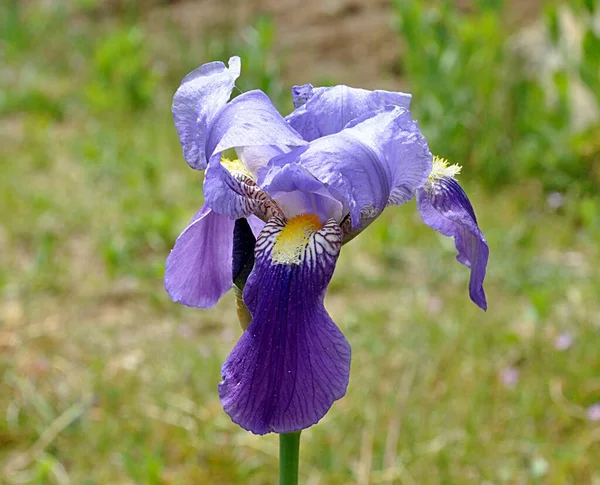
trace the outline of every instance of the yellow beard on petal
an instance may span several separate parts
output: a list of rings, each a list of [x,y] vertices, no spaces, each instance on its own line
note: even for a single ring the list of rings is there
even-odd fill
[[[253,179],[252,175],[239,159],[233,159],[233,160],[223,157],[221,159],[221,163],[233,176],[237,173],[242,174],[252,179]]]
[[[301,264],[304,251],[307,243],[312,235],[323,227],[319,217],[313,214],[301,214],[290,219],[282,230],[275,238],[271,256],[274,264],[284,264],[288,265],[295,264]]]
[[[429,180],[432,181],[436,179],[448,177],[453,178],[461,172],[462,166],[455,164],[450,165],[447,159],[445,159],[434,155],[433,160],[432,170],[429,176]]]

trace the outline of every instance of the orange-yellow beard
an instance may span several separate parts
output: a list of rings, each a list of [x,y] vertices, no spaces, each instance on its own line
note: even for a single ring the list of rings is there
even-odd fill
[[[280,233],[276,236],[272,252],[272,259],[275,264],[301,264],[305,247],[312,235],[323,227],[319,217],[314,214],[301,214],[290,219]]]

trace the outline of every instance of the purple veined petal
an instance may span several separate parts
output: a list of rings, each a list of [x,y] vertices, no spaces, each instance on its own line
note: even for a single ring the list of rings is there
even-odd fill
[[[432,168],[432,156],[425,141],[408,112],[403,108],[390,108],[373,115],[369,113],[341,132],[312,141],[308,148],[301,148],[271,160],[270,165],[259,172],[259,184],[262,185],[268,171],[297,161],[336,194],[340,194],[349,204],[353,230],[362,230],[379,215],[389,203],[403,203],[413,197],[417,188],[423,185]]]
[[[388,106],[409,107],[411,98],[411,94],[378,90],[372,91],[340,85],[331,87],[315,88],[308,84],[303,86],[295,86],[292,90],[294,104],[296,108],[286,119],[290,125],[308,141],[339,132],[351,121],[366,114],[378,111]]]
[[[280,214],[280,210],[267,193],[260,189],[252,179],[246,175],[238,173],[233,175],[219,162],[211,161],[207,168],[204,180],[204,195],[206,205],[216,212],[232,219],[237,219],[257,215],[263,219],[268,220],[272,215]]]
[[[229,100],[236,80],[239,76],[241,67],[240,58],[236,56],[229,59],[229,69],[221,62],[212,62],[203,65],[186,76],[182,81],[173,98],[172,111],[176,128],[178,132],[185,159],[192,168],[200,170],[206,169],[207,161],[204,149],[210,123],[215,115]]]
[[[448,177],[442,177],[429,182],[417,191],[417,202],[420,214],[425,223],[443,235],[454,238],[455,246],[458,252],[457,261],[470,268],[469,294],[473,302],[483,309],[487,310],[487,303],[483,286],[489,254],[488,244],[479,227],[471,204],[465,192],[455,179]]]
[[[277,236],[284,230],[284,221],[276,217],[268,222],[258,239],[255,252],[256,263],[244,289],[244,300],[254,318],[225,362],[222,369],[223,380],[219,385],[219,392],[224,409],[234,422],[255,434],[286,433],[310,427],[321,419],[336,400],[344,396],[349,380],[351,350],[349,344],[325,310],[323,300],[326,288],[332,276],[341,245],[341,231],[333,219],[309,237],[298,265],[278,263],[274,254]]]
[[[332,193],[328,188],[305,168],[296,162],[280,167],[275,167],[266,174],[261,187],[276,201],[286,217],[291,218],[300,214],[316,214],[323,223],[332,218],[339,224],[343,216],[348,213],[348,206],[341,195]]]
[[[166,291],[173,301],[189,306],[201,308],[209,308],[215,305],[224,293],[232,287],[232,253],[234,221],[213,211],[204,205],[177,239],[174,247],[167,259],[164,278]]]
[[[243,155],[241,161],[245,160],[250,164],[246,168],[253,174],[275,154],[288,152],[292,149],[306,144],[302,137],[290,127],[279,113],[266,94],[259,90],[252,90],[237,97],[220,110],[212,122],[206,143],[206,151],[212,163],[219,161],[220,153],[231,148],[241,151]],[[246,150],[250,147],[254,148],[250,151]]]

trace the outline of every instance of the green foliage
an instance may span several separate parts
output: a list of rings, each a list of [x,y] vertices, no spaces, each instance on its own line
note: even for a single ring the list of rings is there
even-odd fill
[[[104,12],[102,0],[69,2],[0,2],[3,65],[0,69],[0,167],[0,483],[5,484],[263,484],[272,482],[277,470],[275,436],[257,437],[241,430],[223,413],[217,393],[221,364],[240,334],[230,294],[214,309],[204,312],[171,303],[163,289],[164,257],[202,202],[202,176],[185,165],[170,111],[171,98],[181,78],[201,63],[240,54],[244,63],[240,89],[262,88],[284,109],[289,106],[289,84],[283,78],[285,53],[278,52],[276,25],[264,17],[240,30],[221,28],[192,43],[163,17],[135,17],[147,5],[133,0],[117,1],[126,18]],[[468,270],[456,263],[454,245],[422,224],[413,204],[387,210],[366,232],[344,248],[327,295],[327,308],[354,348],[349,392],[318,425],[302,434],[301,481],[320,484],[361,483],[477,484],[540,483],[553,485],[598,483],[598,424],[586,418],[586,407],[600,401],[598,348],[600,211],[594,192],[576,197],[571,187],[584,187],[600,177],[600,131],[594,127],[572,134],[565,120],[574,66],[553,75],[559,104],[548,106],[546,88],[525,75],[525,66],[502,46],[509,37],[496,0],[489,0],[469,16],[444,5],[436,11],[411,2],[395,7],[406,14],[401,37],[413,46],[403,57],[415,112],[437,152],[467,166],[461,184],[476,172],[495,189],[466,186],[490,245],[491,258],[486,288],[491,309],[484,315],[467,299]],[[550,207],[539,181],[547,188],[568,187],[560,207]],[[552,345],[558,332],[568,332],[575,338],[572,348],[561,352]],[[503,385],[500,376],[507,367],[519,369],[520,379],[513,389]],[[585,40],[591,81],[596,37]],[[556,14],[557,44],[563,36]],[[498,182],[514,182],[511,187],[497,188]],[[582,174],[581,159],[590,170]]]
[[[149,61],[149,53],[146,48],[147,42],[144,34],[138,26],[133,26],[122,28],[101,38],[93,53],[93,75],[86,89],[86,96],[88,101],[93,108],[107,111],[117,105],[126,109],[139,110],[147,107],[152,101],[158,79]]]
[[[532,70],[526,59],[519,55],[513,38],[504,23],[504,2],[477,2],[474,12],[467,13],[454,9],[454,2],[443,0],[427,7],[423,2],[398,0],[394,3],[397,16],[397,27],[404,45],[401,63],[413,97],[412,109],[427,136],[433,151],[467,167],[468,173],[474,173],[491,186],[515,183],[529,177],[539,180],[546,190],[595,192],[600,180],[589,176],[593,161],[578,152],[572,126],[573,107],[569,96],[572,77],[568,67],[557,68],[547,86]],[[598,84],[594,85],[599,68],[597,38],[591,29],[585,35],[581,74],[593,91],[599,93]],[[551,41],[558,43],[561,35],[557,7],[547,6],[546,15]]]

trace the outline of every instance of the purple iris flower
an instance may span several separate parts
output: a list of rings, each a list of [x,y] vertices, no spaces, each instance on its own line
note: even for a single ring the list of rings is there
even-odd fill
[[[240,249],[234,244],[234,234],[251,231],[256,240],[242,296],[252,320],[223,366],[219,393],[224,408],[234,422],[256,434],[293,432],[318,423],[335,401],[345,394],[349,379],[351,350],[349,344],[322,305],[342,245],[368,226],[389,205],[401,205],[416,196],[425,223],[455,240],[460,262],[471,268],[470,295],[478,306],[487,308],[482,286],[489,251],[468,199],[445,165],[432,173],[433,156],[408,109],[411,95],[385,91],[371,91],[341,86],[317,88],[307,85],[293,88],[295,110],[284,119],[264,93],[255,89],[229,100],[240,71],[240,58],[232,57],[227,68],[221,61],[205,64],[184,78],[174,97],[172,110],[186,161],[194,169],[205,170],[204,189],[205,203],[176,241],[166,263],[165,288],[173,300],[189,306],[209,309],[231,288],[233,279],[239,272]]]

